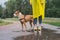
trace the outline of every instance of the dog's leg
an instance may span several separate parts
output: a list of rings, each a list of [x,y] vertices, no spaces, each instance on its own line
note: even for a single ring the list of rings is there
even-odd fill
[[[22,25],[22,31],[24,31],[23,28],[23,23],[21,23]]]
[[[32,24],[31,31],[35,32],[34,31],[34,29],[35,25],[33,20],[31,20],[31,26]]]
[[[23,24],[25,27],[25,32],[27,30],[26,23],[25,21]]]
[[[30,21],[31,28],[34,27],[34,23],[32,18]]]
[[[30,19],[30,25],[32,29],[32,21]]]
[[[30,21],[31,29],[30,31],[33,31],[34,27],[34,24],[32,20]]]
[[[20,22],[22,26],[22,32],[23,30],[23,22],[21,20]]]

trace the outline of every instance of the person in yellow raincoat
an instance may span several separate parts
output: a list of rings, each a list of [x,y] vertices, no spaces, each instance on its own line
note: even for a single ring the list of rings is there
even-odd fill
[[[45,6],[45,0],[30,0],[30,4],[32,5],[33,15],[34,20],[34,24],[37,24],[37,17],[39,21],[39,24],[43,23],[42,22],[43,18],[44,20],[44,16]],[[41,26],[43,25],[39,25]]]

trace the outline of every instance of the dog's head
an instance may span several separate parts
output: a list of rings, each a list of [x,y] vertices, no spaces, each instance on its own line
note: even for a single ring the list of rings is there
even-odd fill
[[[12,15],[17,16],[19,15],[19,10],[17,10],[17,12],[16,10],[14,14]]]

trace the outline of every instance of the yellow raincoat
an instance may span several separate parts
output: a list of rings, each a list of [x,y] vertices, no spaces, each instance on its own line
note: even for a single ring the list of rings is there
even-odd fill
[[[33,18],[39,18],[37,17],[42,16],[42,19],[44,19],[45,7],[45,0],[30,0],[30,4],[32,5],[33,13]]]

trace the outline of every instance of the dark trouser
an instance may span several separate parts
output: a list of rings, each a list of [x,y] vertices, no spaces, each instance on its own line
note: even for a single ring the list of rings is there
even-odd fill
[[[39,24],[43,23],[42,22],[42,16],[39,16],[38,21],[39,19]],[[34,24],[37,24],[37,18],[34,18]]]

